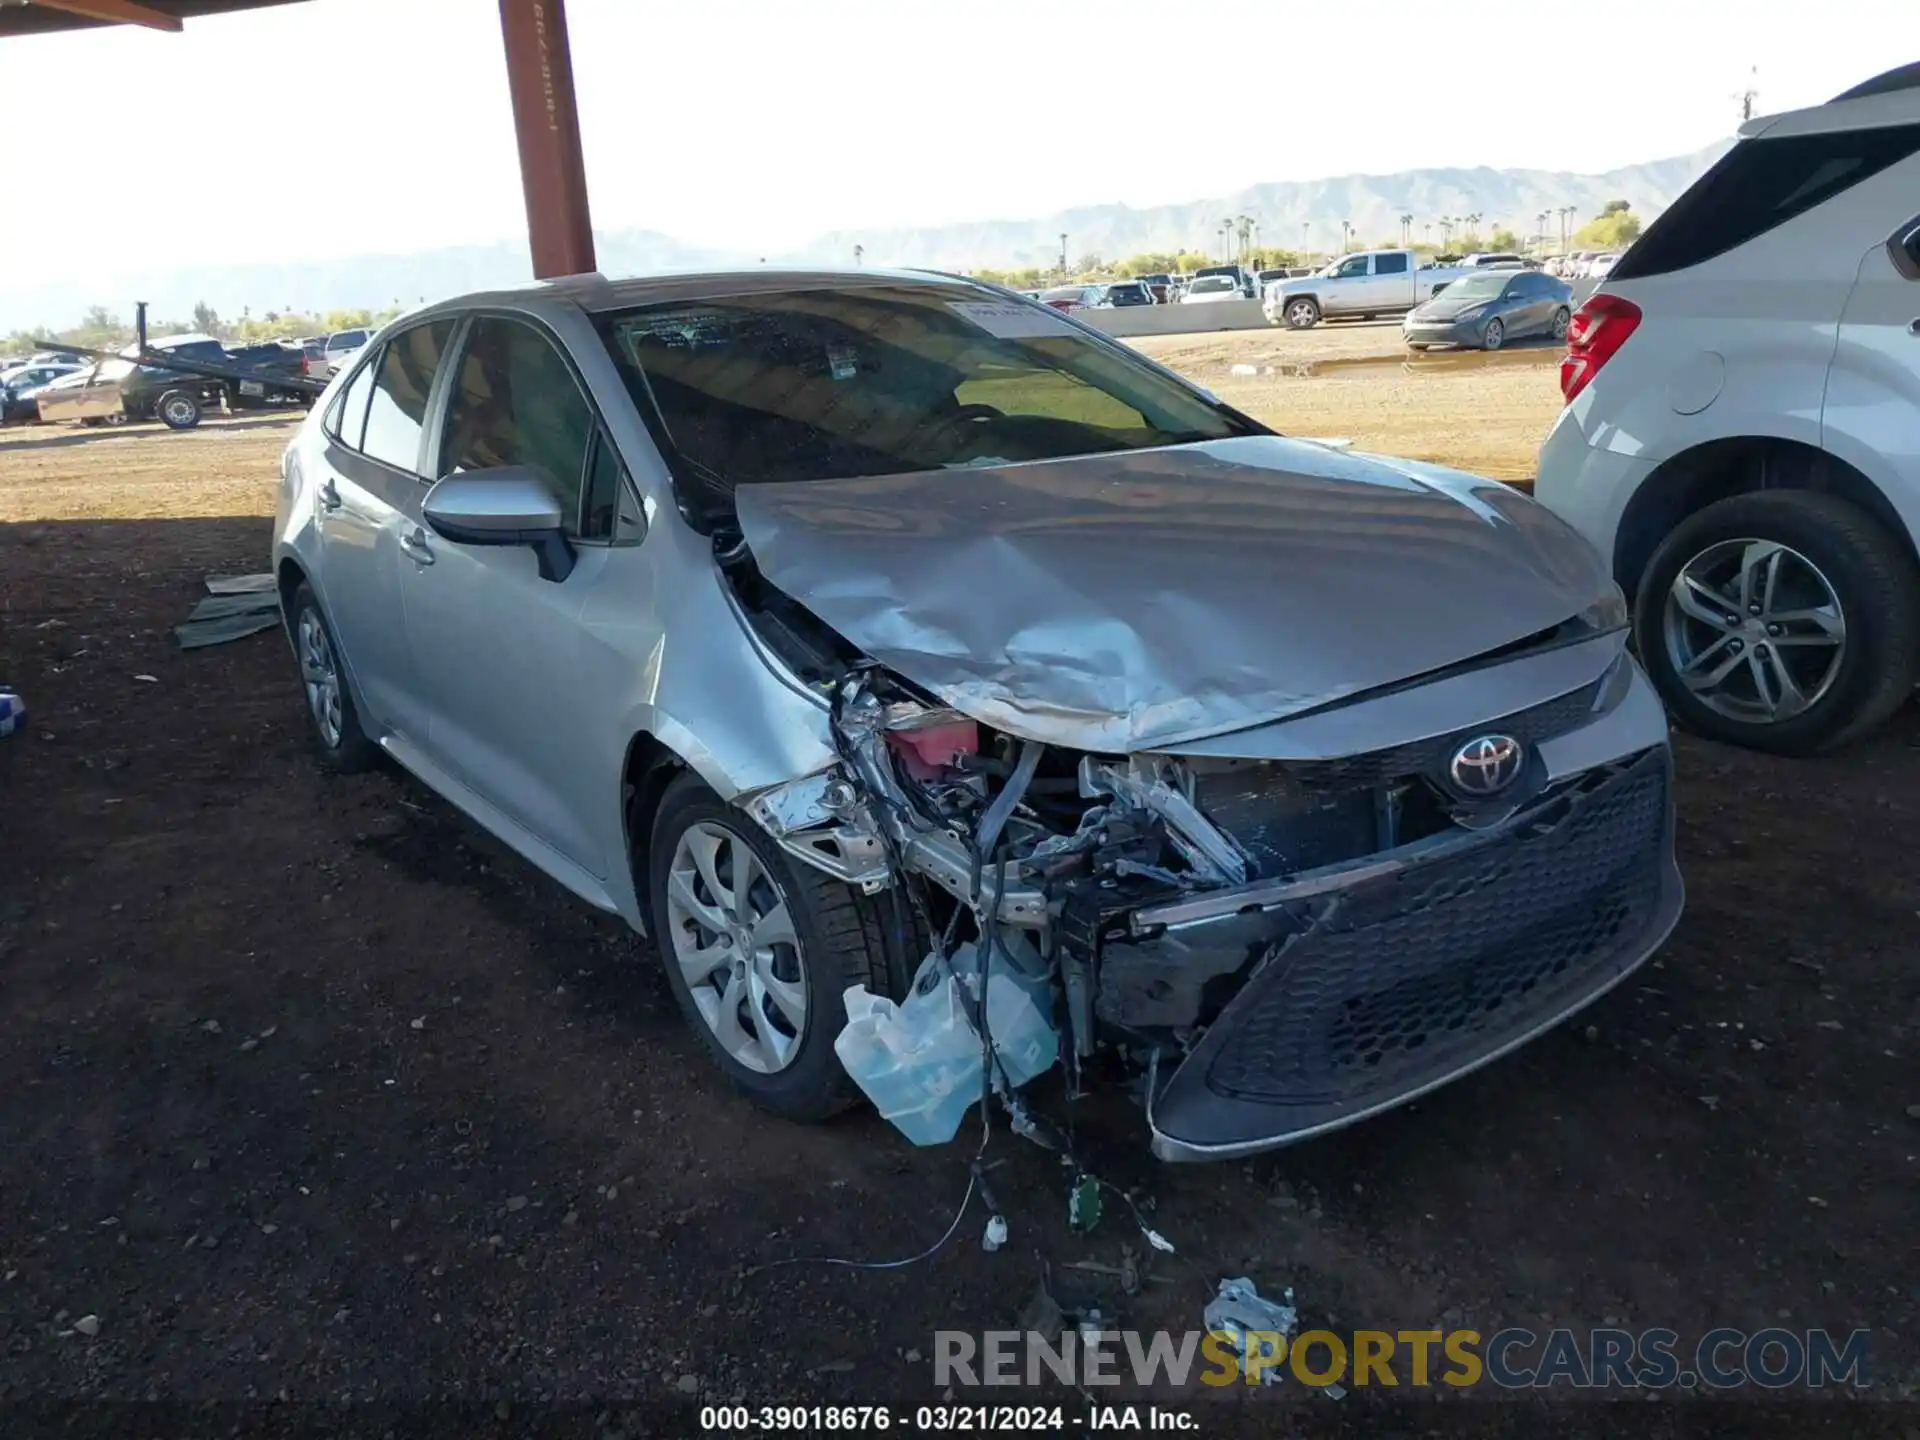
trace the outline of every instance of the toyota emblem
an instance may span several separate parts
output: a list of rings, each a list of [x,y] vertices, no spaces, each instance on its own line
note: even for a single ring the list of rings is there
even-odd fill
[[[1454,786],[1464,794],[1476,797],[1489,797],[1504,791],[1518,779],[1524,764],[1524,751],[1519,741],[1505,734],[1489,734],[1470,739],[1455,751],[1449,763],[1449,775]]]

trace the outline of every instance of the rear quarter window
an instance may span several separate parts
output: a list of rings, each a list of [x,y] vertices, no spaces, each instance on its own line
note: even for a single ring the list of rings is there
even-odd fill
[[[1739,142],[1648,227],[1611,271],[1613,280],[1644,278],[1686,269],[1734,249],[1837,196],[1920,150],[1920,124],[1768,139],[1764,136]]]

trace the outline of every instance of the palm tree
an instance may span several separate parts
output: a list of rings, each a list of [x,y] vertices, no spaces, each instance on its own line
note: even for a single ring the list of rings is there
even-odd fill
[[[1415,216],[1411,213],[1403,213],[1399,218],[1403,248],[1409,248],[1411,244],[1411,231]]]

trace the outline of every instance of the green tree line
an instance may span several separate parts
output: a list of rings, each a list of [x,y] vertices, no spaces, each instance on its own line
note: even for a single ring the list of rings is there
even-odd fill
[[[321,313],[269,310],[256,317],[248,306],[237,320],[227,321],[202,301],[185,320],[149,316],[148,331],[150,338],[190,332],[209,334],[232,346],[325,335],[340,330],[378,326],[401,311],[398,305],[382,309],[337,309]],[[65,344],[100,350],[116,350],[136,340],[133,320],[99,305],[88,309],[78,324],[62,329],[16,329],[0,342],[0,357],[19,356]]]

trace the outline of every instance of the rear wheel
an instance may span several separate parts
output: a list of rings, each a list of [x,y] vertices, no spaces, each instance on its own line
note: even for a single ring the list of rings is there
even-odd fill
[[[1287,328],[1298,329],[1308,329],[1316,325],[1321,320],[1321,311],[1316,301],[1308,297],[1301,297],[1287,302],[1282,310]]]
[[[1553,317],[1550,330],[1553,339],[1558,342],[1565,342],[1570,328],[1570,310],[1563,306],[1556,310]]]
[[[1883,723],[1912,691],[1920,664],[1920,576],[1901,541],[1870,515],[1838,497],[1808,491],[1778,490],[1736,496],[1707,507],[1682,522],[1656,551],[1638,588],[1634,627],[1641,659],[1677,721],[1712,739],[1783,755],[1807,755],[1851,740]]]
[[[163,394],[155,404],[156,415],[170,429],[179,430],[192,429],[200,423],[203,413],[199,399],[188,390],[171,390]]]
[[[667,788],[654,821],[648,857],[649,914],[670,987],[704,1047],[732,1083],[758,1106],[792,1120],[820,1121],[858,1101],[859,1092],[840,1063],[833,1044],[845,1022],[844,991],[861,984],[876,994],[895,994],[894,975],[913,937],[889,934],[883,904],[789,857],[745,813],[723,801],[696,776],[684,773]]]

